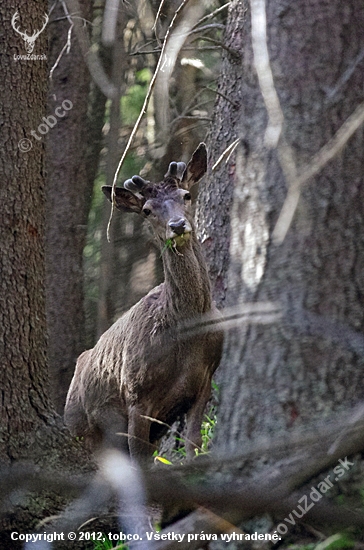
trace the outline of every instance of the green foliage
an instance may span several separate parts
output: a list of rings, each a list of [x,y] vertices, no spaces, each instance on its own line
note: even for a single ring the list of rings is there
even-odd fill
[[[121,99],[121,106],[122,120],[123,124],[128,125],[134,124],[140,113],[147,91],[152,74],[149,68],[145,68],[136,73],[136,80],[135,84],[129,87],[125,95]]]
[[[216,412],[216,407],[212,406],[210,410],[209,415],[206,414],[204,420],[202,424],[201,431],[202,440],[201,451],[196,450],[196,455],[199,455],[208,453],[211,442],[214,436],[217,421]]]
[[[161,257],[167,249],[172,249],[174,245],[174,242],[172,238],[166,240],[163,247],[161,251]]]
[[[341,550],[350,549],[355,547],[355,542],[349,534],[345,533],[337,533],[327,538],[319,543],[297,544],[289,544],[287,547],[283,546],[289,550]]]
[[[94,545],[92,550],[115,550],[113,549],[122,550],[127,550],[128,546],[124,543],[120,541],[110,541],[105,534],[105,540],[103,541],[96,541],[95,540]]]
[[[347,549],[354,548],[355,543],[349,535],[345,533],[338,533],[331,536],[322,542],[315,546],[315,550],[342,550]]]
[[[105,541],[95,541],[94,544],[93,550],[109,550],[113,549],[113,545],[112,541],[111,541],[105,537]]]
[[[290,545],[287,548],[287,550],[315,550],[316,543],[309,543],[309,544],[297,545],[298,544]]]

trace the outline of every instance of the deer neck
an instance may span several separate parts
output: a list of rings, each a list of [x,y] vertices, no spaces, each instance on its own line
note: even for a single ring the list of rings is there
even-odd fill
[[[211,288],[206,263],[204,259],[200,245],[193,232],[190,240],[182,250],[167,249],[163,254],[163,261],[165,281],[165,288],[167,308],[171,308],[171,312],[178,313],[180,319],[187,319],[208,312],[211,308]]]

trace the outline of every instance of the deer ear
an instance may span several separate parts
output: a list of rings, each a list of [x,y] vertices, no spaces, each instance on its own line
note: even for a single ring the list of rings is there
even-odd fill
[[[200,143],[191,158],[185,169],[181,180],[183,187],[189,190],[192,186],[198,183],[207,171],[207,151],[205,143]]]
[[[124,212],[130,212],[141,213],[142,208],[145,200],[140,198],[135,195],[130,191],[124,188],[116,187],[115,190],[115,201],[116,207],[120,210]],[[102,186],[102,190],[103,192],[110,202],[112,202],[111,194],[112,188],[111,186]]]

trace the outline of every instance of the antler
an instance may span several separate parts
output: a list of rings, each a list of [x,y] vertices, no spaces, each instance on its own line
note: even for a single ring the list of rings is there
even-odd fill
[[[143,188],[144,187],[149,183],[148,181],[143,179],[142,177],[136,175],[129,179],[124,182],[124,188],[125,188],[135,193],[141,193]]]
[[[44,15],[45,21],[45,22],[42,28],[38,32],[36,31],[35,30],[31,38],[32,41],[36,41],[34,40],[42,33],[45,28],[48,22],[49,18],[47,14]]]
[[[29,37],[28,37],[26,33],[21,32],[16,26],[16,22],[19,18],[19,15],[17,11],[13,16],[12,19],[11,24],[12,22],[12,26],[16,32],[20,34],[24,40],[31,38]],[[48,23],[48,19],[47,17],[47,21]]]
[[[183,162],[170,162],[168,170],[164,177],[176,177],[181,180],[184,172],[186,168],[186,164]]]

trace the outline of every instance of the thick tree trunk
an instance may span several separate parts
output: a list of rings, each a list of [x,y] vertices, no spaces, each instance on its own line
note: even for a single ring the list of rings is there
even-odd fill
[[[218,307],[222,307],[225,301],[227,285],[227,275],[230,259],[229,251],[230,237],[230,217],[236,173],[235,157],[229,160],[227,154],[213,172],[212,167],[227,148],[240,136],[239,123],[241,116],[241,88],[242,74],[241,66],[242,32],[245,22],[246,2],[234,2],[233,15],[230,9],[230,16],[225,35],[225,44],[230,51],[224,50],[221,71],[221,76],[219,80],[212,125],[207,140],[209,155],[209,174],[200,187],[199,204],[196,214],[199,239],[202,244],[205,256],[208,263],[214,298]]]
[[[26,55],[24,43],[11,27],[11,20],[14,10],[10,1],[0,7],[1,15],[7,30],[8,39],[4,42],[5,52],[1,58],[1,117],[5,131],[1,135],[1,170],[3,175],[0,188],[1,196],[0,222],[1,250],[0,334],[2,371],[1,382],[1,419],[0,456],[1,462],[9,462],[19,457],[19,450],[36,431],[47,415],[50,404],[47,397],[48,383],[46,360],[46,330],[44,288],[44,237],[45,189],[43,164],[44,142],[35,140],[31,134],[42,121],[46,99],[47,62],[43,60],[28,61],[24,60],[15,61],[13,55]],[[32,26],[41,28],[42,17],[47,11],[47,2],[40,2],[36,11],[32,5],[23,6],[20,23],[24,28]],[[46,54],[46,30],[35,43],[34,55]],[[21,152],[29,146],[29,152]],[[19,439],[23,439],[21,446]]]
[[[355,345],[355,336],[361,336],[364,320],[364,284],[362,274],[364,261],[363,224],[363,203],[364,197],[362,147],[363,129],[358,130],[341,153],[305,186],[292,224],[283,245],[274,246],[271,235],[286,194],[286,185],[274,151],[263,145],[267,118],[253,62],[249,4],[235,1],[231,6],[226,36],[228,45],[240,50],[242,65],[226,56],[219,88],[228,98],[219,97],[212,135],[216,145],[240,137],[240,148],[227,170],[222,164],[211,182],[211,198],[219,196],[220,178],[235,185],[231,222],[230,262],[226,305],[235,305],[253,301],[276,301],[283,309],[282,320],[271,325],[244,325],[228,332],[222,366],[224,371],[217,445],[225,450],[241,449],[248,441],[262,435],[276,435],[356,403],[364,397],[362,349]],[[285,119],[285,139],[293,149],[297,165],[301,168],[329,140],[364,98],[362,57],[364,18],[364,7],[353,0],[321,2],[296,2],[289,5],[280,1],[267,3],[268,44],[275,83]],[[214,233],[218,251],[227,245],[224,231]],[[237,112],[231,101],[240,104]],[[216,208],[213,200],[208,209]]]
[[[80,464],[81,456],[70,440],[59,419],[53,410],[49,397],[48,369],[46,357],[45,270],[44,264],[45,216],[44,141],[33,137],[32,132],[37,132],[45,113],[48,73],[46,61],[41,59],[15,60],[14,55],[26,55],[23,40],[12,29],[11,20],[15,10],[11,1],[1,3],[0,13],[7,37],[0,63],[2,78],[0,85],[2,99],[0,105],[2,123],[0,164],[3,175],[0,186],[0,269],[1,273],[0,294],[0,355],[1,359],[0,404],[0,468],[3,474],[5,467],[26,461],[36,463],[42,472],[48,467],[51,472],[76,469],[73,464]],[[8,549],[19,548],[19,544],[10,540],[10,531],[29,532],[40,519],[59,510],[63,503],[57,495],[44,494],[40,497],[23,499],[7,513],[2,513],[0,524],[0,547]],[[22,29],[41,28],[43,14],[47,12],[47,2],[22,4],[19,23]],[[47,55],[47,30],[36,40],[33,55]]]
[[[72,377],[77,358],[84,349],[85,331],[83,292],[83,251],[86,233],[88,212],[93,185],[89,180],[86,161],[87,133],[87,111],[89,84],[89,73],[75,35],[73,32],[70,53],[64,53],[53,73],[52,82],[49,97],[49,114],[54,116],[60,106],[69,106],[66,113],[48,133],[49,183],[47,191],[47,315],[49,342],[49,360],[51,376],[52,394],[58,412],[62,413],[68,388]],[[66,42],[70,24],[66,17],[60,3],[51,16],[55,20],[50,28],[51,35],[49,64],[53,66]],[[90,20],[91,1],[85,0],[80,2],[81,11],[86,20]]]

